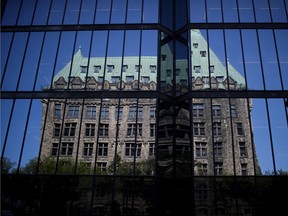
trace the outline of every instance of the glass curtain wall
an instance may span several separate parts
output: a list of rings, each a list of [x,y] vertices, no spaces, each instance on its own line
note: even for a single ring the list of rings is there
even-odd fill
[[[286,0],[127,0],[7,0],[1,2],[1,179],[2,183],[1,200],[1,214],[6,215],[166,215],[244,215],[281,214],[285,209],[285,201],[280,197],[288,192],[287,184],[288,164],[287,132],[288,118],[288,51],[288,5]]]

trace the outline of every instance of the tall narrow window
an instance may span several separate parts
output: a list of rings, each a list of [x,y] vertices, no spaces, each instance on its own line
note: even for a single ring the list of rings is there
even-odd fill
[[[203,104],[193,104],[193,117],[203,117],[203,111],[204,107]]]
[[[54,107],[54,118],[61,118],[61,104],[55,104]]]
[[[78,118],[79,114],[79,106],[75,105],[71,105],[70,107],[69,105],[68,112],[68,118]]]
[[[212,113],[213,117],[220,117],[221,115],[221,106],[219,105],[212,105]]]
[[[107,106],[102,106],[101,111],[101,120],[105,120],[109,119],[109,107]]]
[[[129,118],[130,120],[134,120],[136,119],[136,115],[137,107],[135,106],[131,106],[129,109]],[[141,120],[143,117],[143,107],[138,107],[138,120]]]
[[[156,107],[150,106],[150,118],[156,118]]]
[[[57,143],[52,143],[51,155],[53,156],[57,156],[58,152],[58,148],[59,144]]]
[[[99,136],[104,137],[108,137],[109,133],[109,124],[100,124],[99,131]]]
[[[247,155],[246,147],[246,143],[244,142],[239,142],[239,147],[240,157],[246,157]]]
[[[83,156],[88,157],[92,156],[93,150],[93,143],[84,143],[83,154]]]
[[[231,105],[231,117],[237,117],[236,108],[236,106],[235,105]]]
[[[150,137],[155,137],[156,131],[156,124],[150,124]]]
[[[64,134],[64,136],[68,136],[72,137],[75,136],[76,126],[77,123],[65,123]]]
[[[98,156],[108,156],[108,143],[98,143]]]
[[[95,124],[93,124],[87,123],[86,125],[85,132],[85,136],[90,137],[94,137],[95,135]]]
[[[149,143],[149,156],[154,156],[155,154],[155,143]]]
[[[60,132],[61,124],[59,123],[55,123],[54,126],[53,136],[55,137],[59,137],[60,136]]]
[[[213,125],[213,135],[216,136],[220,136],[222,134],[221,129],[221,122],[214,122]]]
[[[205,123],[201,123],[203,122],[199,123],[193,123],[193,127],[194,135],[205,135]]]
[[[87,106],[86,109],[86,118],[91,119],[95,119],[96,117],[96,106]]]
[[[214,174],[217,176],[222,175],[223,171],[223,163],[221,162],[215,162],[215,170]]]
[[[207,155],[207,143],[203,142],[197,142],[195,143],[196,149],[196,156],[197,158],[201,158],[205,157],[206,159]]]
[[[236,123],[237,129],[237,131],[238,135],[243,136],[244,134],[243,127],[242,123]]]
[[[223,151],[222,142],[215,142],[214,145],[214,154],[216,158],[218,157],[222,157],[223,156],[222,149]]]
[[[247,176],[248,175],[247,168],[247,164],[246,163],[242,163],[241,166],[241,172],[242,176]]]
[[[73,145],[75,144],[71,143],[62,143],[61,148],[61,155],[64,156],[72,156],[73,152]]]

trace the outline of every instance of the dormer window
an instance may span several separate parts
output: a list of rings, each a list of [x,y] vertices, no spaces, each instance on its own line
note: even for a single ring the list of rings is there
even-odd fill
[[[210,73],[214,73],[214,69],[215,69],[214,65],[210,65],[209,69],[210,71]]]
[[[206,57],[206,51],[200,51],[201,58],[202,57]]]
[[[206,84],[210,83],[209,82],[209,77],[205,77],[207,76],[203,77],[202,76],[202,81]]]
[[[156,65],[150,65],[150,71],[151,73],[155,73],[156,71]]]
[[[103,76],[99,76],[98,78],[98,82],[101,83],[103,83],[104,79],[104,77]]]
[[[167,69],[166,71],[166,75],[167,77],[171,77],[172,72],[171,69]]]
[[[161,55],[161,61],[166,61],[167,56],[165,55]]]
[[[113,71],[114,67],[114,65],[107,65],[107,72],[111,72],[110,73]]]
[[[200,73],[201,71],[201,66],[194,66],[195,73]]]
[[[82,73],[87,73],[88,69],[88,67],[86,66],[80,66],[81,72]]]
[[[136,72],[140,72],[140,70],[142,67],[142,65],[135,65],[135,70]]]
[[[128,68],[128,65],[123,65],[122,68],[122,72],[126,72]]]
[[[134,80],[134,76],[126,76],[126,82],[128,83],[132,83]]]
[[[112,76],[111,78],[111,82],[114,83],[119,83],[120,81],[120,76]]]
[[[99,73],[101,69],[101,66],[99,65],[94,65],[94,73]]]
[[[222,76],[218,76],[216,78],[218,83],[219,82],[223,82],[224,81],[224,77]]]
[[[145,83],[149,83],[150,81],[150,77],[148,76],[142,76],[142,82]]]
[[[198,43],[193,43],[193,46],[196,50],[198,47]]]
[[[176,76],[179,76],[180,74],[180,69],[176,69]]]

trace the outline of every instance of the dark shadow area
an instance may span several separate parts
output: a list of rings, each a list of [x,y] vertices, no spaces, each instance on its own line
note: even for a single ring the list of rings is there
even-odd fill
[[[148,177],[115,177],[114,182],[112,177],[108,176],[75,176],[71,175],[67,176],[56,175],[52,176],[42,175],[24,175],[2,174],[2,184],[1,211],[2,215],[106,215],[217,215],[237,215],[281,215],[286,209],[286,201],[281,197],[288,193],[287,176],[259,177],[233,177],[229,176],[215,177],[190,177],[177,179]]]

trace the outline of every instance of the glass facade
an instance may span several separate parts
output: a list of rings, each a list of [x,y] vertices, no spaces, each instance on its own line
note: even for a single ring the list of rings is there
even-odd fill
[[[112,0],[7,0],[1,2],[1,179],[1,215],[228,215],[246,215],[281,214],[286,210],[283,196],[287,193],[288,159],[287,137],[288,127],[288,4],[285,0]]]

